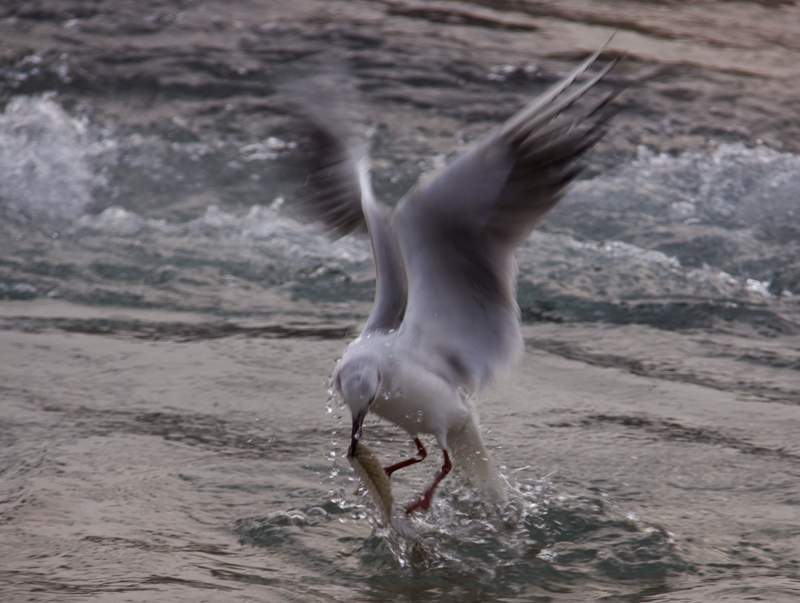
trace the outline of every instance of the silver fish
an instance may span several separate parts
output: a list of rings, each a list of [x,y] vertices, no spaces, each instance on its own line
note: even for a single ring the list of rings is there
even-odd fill
[[[376,455],[364,444],[358,440],[348,453],[347,457],[354,470],[361,480],[376,506],[385,525],[390,526],[403,537],[416,539],[417,535],[411,527],[405,517],[396,515],[394,511],[394,499],[390,481]]]

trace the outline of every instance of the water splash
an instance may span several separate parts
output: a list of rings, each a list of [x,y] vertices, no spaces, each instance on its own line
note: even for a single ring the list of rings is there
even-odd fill
[[[293,556],[304,554],[303,533],[313,531],[328,533],[337,525],[369,525],[370,536],[341,539],[349,546],[338,555],[358,559],[358,566],[348,570],[366,581],[377,601],[393,586],[413,578],[423,591],[456,594],[478,588],[489,597],[519,596],[525,588],[540,594],[554,589],[564,593],[591,583],[608,594],[651,583],[691,568],[678,554],[673,536],[634,511],[618,512],[603,499],[569,495],[547,477],[531,483],[517,483],[511,487],[509,502],[499,509],[486,504],[466,485],[455,484],[441,492],[429,513],[412,517],[412,523],[420,538],[406,538],[381,523],[364,496],[349,496],[346,488],[333,489],[327,502],[309,509],[294,509],[273,513],[265,518],[240,520],[235,529],[244,542],[271,549],[276,543],[292,541],[292,547],[283,549]]]
[[[31,97],[19,96],[11,99],[0,118],[0,206],[22,220],[72,220],[81,215],[92,200],[92,190],[106,183],[103,175],[93,169],[92,162],[95,157],[113,151],[115,144],[110,140],[99,140],[90,134],[87,119],[70,116],[54,99],[53,94]]]

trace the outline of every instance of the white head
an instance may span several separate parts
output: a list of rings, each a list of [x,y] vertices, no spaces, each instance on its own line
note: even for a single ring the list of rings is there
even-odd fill
[[[373,359],[362,357],[343,360],[334,373],[334,385],[341,393],[352,414],[353,422],[349,454],[354,453],[356,441],[360,438],[362,424],[365,417],[379,392],[381,380],[378,365]]]

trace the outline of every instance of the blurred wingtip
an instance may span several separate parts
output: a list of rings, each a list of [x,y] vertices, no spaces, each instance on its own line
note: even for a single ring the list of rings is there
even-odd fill
[[[303,193],[295,205],[296,215],[301,221],[316,225],[332,241],[354,232],[367,233],[361,202],[363,181],[357,165],[367,156],[367,143],[364,137],[357,136],[355,91],[351,81],[343,74],[324,71],[284,82],[283,88],[293,104],[287,109],[297,117],[297,127],[300,138],[300,150],[306,175]]]

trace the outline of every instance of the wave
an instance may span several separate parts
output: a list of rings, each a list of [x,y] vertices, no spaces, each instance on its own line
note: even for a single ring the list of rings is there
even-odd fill
[[[6,259],[0,273],[0,298],[29,299],[48,296],[84,301],[199,309],[219,306],[227,288],[238,284],[254,290],[271,290],[291,299],[332,302],[371,302],[375,278],[368,241],[350,236],[334,243],[292,217],[293,203],[304,191],[294,168],[302,163],[302,144],[272,136],[258,143],[219,139],[203,140],[182,130],[174,119],[165,131],[124,131],[120,126],[96,124],[85,110],[65,110],[53,95],[13,98],[0,118],[0,205]],[[523,317],[529,320],[640,320],[657,323],[665,314],[685,317],[664,324],[699,324],[685,316],[731,315],[731,307],[794,315],[800,283],[800,217],[795,193],[800,187],[800,157],[761,146],[721,145],[709,153],[656,154],[642,147],[635,158],[577,182],[540,230],[536,231],[519,251],[520,282],[519,297]]]

